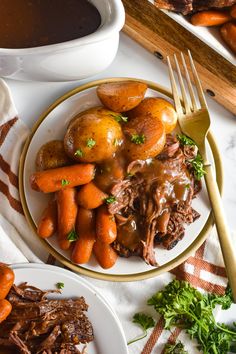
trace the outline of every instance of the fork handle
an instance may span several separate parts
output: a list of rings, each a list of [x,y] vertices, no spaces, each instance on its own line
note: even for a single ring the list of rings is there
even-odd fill
[[[205,178],[206,185],[208,192],[209,197],[214,215],[215,222],[217,230],[224,261],[229,283],[231,287],[233,295],[234,302],[236,303],[236,252],[234,249],[232,238],[229,229],[227,225],[222,201],[216,181],[213,175],[211,166],[205,166],[206,173]]]

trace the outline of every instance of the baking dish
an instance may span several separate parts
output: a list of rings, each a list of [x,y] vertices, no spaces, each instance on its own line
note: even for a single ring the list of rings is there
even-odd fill
[[[101,24],[95,32],[84,37],[61,43],[38,47],[17,49],[10,49],[0,48],[0,76],[19,80],[50,81],[67,81],[83,79],[94,75],[102,71],[108,67],[115,57],[118,48],[119,40],[119,32],[123,27],[125,19],[124,9],[121,0],[91,0],[91,2],[98,10],[101,16]]]

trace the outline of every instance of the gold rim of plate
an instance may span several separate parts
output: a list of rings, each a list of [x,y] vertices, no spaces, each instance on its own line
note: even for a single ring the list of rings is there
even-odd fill
[[[154,268],[148,271],[136,273],[136,274],[109,274],[99,272],[84,268],[84,267],[73,263],[54,249],[47,241],[38,237],[36,233],[36,226],[32,218],[30,211],[26,202],[24,187],[24,168],[26,155],[31,141],[39,126],[53,109],[70,97],[87,89],[97,86],[102,83],[121,81],[139,81],[147,84],[149,88],[154,90],[172,99],[172,95],[170,91],[164,87],[150,81],[140,79],[128,78],[117,78],[113,77],[94,81],[80,86],[68,92],[56,100],[39,118],[36,122],[29,136],[26,141],[21,155],[19,167],[19,185],[20,197],[24,213],[29,224],[34,232],[34,236],[38,238],[47,251],[65,266],[76,272],[96,279],[119,282],[123,281],[134,281],[147,279],[159,275],[176,267],[182,263],[198,249],[206,239],[214,224],[212,212],[210,214],[204,226],[199,234],[192,244],[179,255],[167,263],[157,268]],[[210,131],[207,138],[214,158],[217,182],[221,194],[223,187],[223,169],[219,151],[214,138]]]

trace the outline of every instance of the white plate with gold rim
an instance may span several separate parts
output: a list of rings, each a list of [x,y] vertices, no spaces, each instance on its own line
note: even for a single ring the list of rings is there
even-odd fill
[[[96,94],[96,89],[97,85],[104,82],[113,81],[124,80],[124,78],[111,78],[92,82],[81,86],[69,92],[60,98],[48,108],[46,112],[41,115],[34,127],[30,136],[25,145],[21,158],[19,175],[20,179],[20,190],[21,200],[27,220],[34,230],[36,238],[36,226],[49,198],[47,195],[32,190],[29,183],[29,177],[35,170],[35,157],[41,145],[51,140],[58,139],[63,139],[68,123],[75,114],[94,106],[101,104]],[[147,265],[142,259],[137,257],[123,258],[120,257],[116,263],[111,269],[105,270],[101,268],[93,258],[88,264],[82,265],[73,264],[70,260],[69,252],[60,250],[57,243],[56,235],[47,240],[41,240],[48,251],[64,264],[74,270],[86,275],[96,278],[117,281],[129,281],[148,278],[169,270],[175,267],[188,258],[204,241],[213,224],[210,205],[205,185],[203,182],[203,188],[199,195],[193,201],[193,208],[197,210],[202,216],[192,224],[186,227],[185,235],[172,250],[168,250],[158,247],[156,249],[156,256],[159,264],[158,268]],[[208,139],[208,151],[209,157],[216,170],[216,176],[220,189],[222,189],[222,168],[219,153],[213,137],[209,132]],[[128,79],[146,82],[148,85],[146,96],[160,96],[170,98],[171,94],[168,90],[154,83],[143,80],[133,79]]]

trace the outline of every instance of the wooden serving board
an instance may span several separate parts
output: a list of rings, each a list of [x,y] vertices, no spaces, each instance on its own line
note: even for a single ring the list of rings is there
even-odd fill
[[[205,92],[211,96],[222,105],[235,114],[236,114],[236,67],[213,49],[206,44],[153,5],[147,0],[122,0],[126,11],[126,21],[123,30],[127,35],[151,52],[160,60],[166,61],[166,56],[176,54],[182,52],[186,54],[188,48],[191,52]]]

